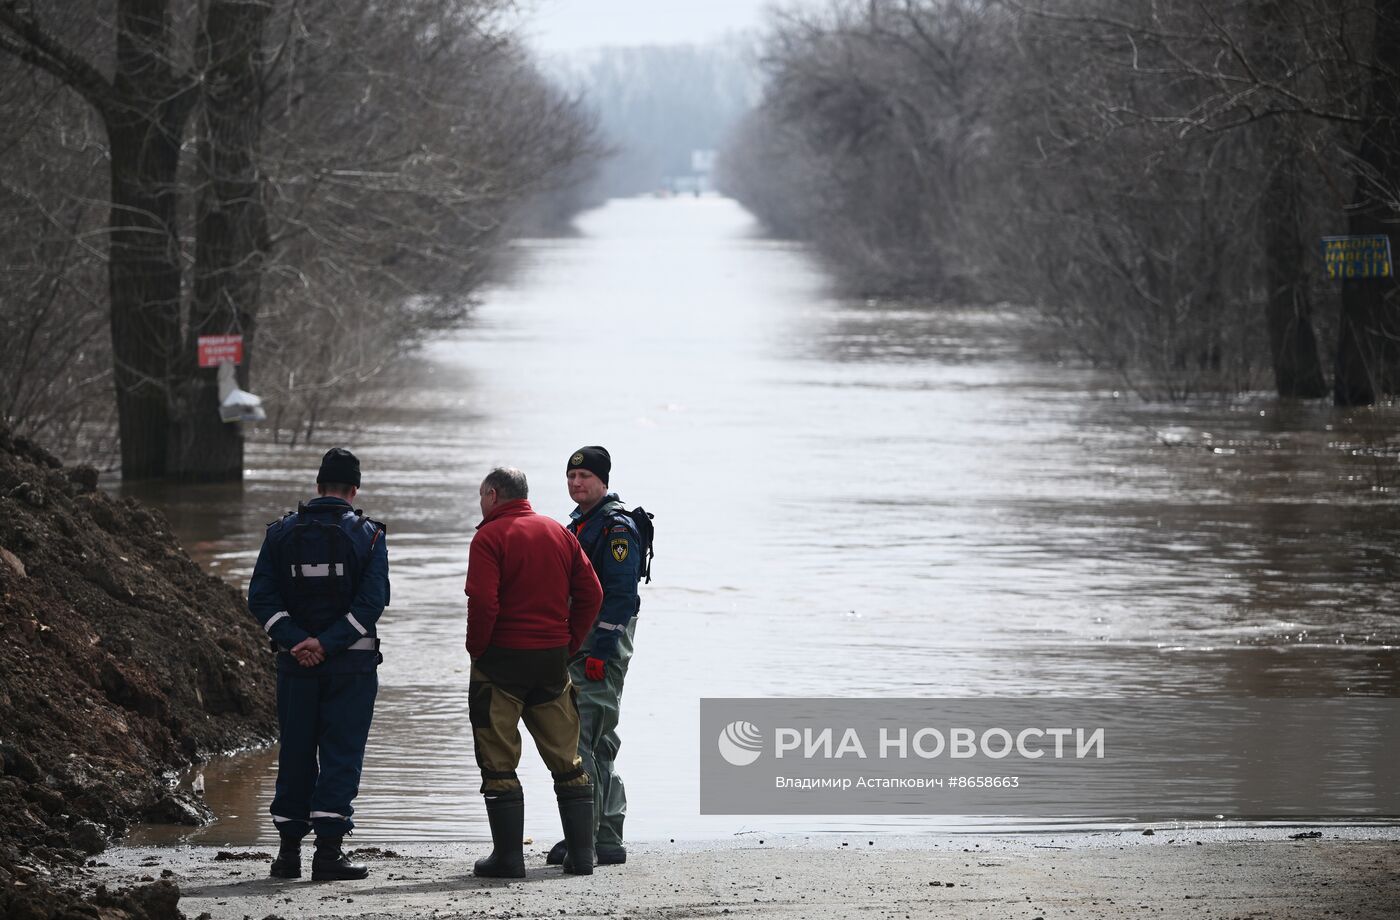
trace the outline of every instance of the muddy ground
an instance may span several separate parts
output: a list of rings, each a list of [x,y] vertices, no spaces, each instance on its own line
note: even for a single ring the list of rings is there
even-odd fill
[[[107,847],[137,820],[195,824],[209,817],[201,802],[173,787],[171,776],[202,756],[266,741],[275,733],[274,686],[268,644],[236,589],[205,573],[184,553],[159,512],[101,493],[92,468],[64,468],[48,453],[0,427],[0,917],[91,916],[102,906],[105,918],[174,916],[175,895],[169,883],[129,897],[101,895],[79,912],[50,882]]]
[[[483,845],[397,846],[364,854],[373,874],[364,881],[328,883],[268,879],[267,851],[194,847],[113,850],[89,870],[88,884],[127,884],[168,874],[185,892],[181,906],[189,915],[221,920],[249,918],[458,918],[478,917],[661,918],[999,918],[1005,920],[1116,918],[1382,918],[1400,916],[1400,828],[1324,828],[1319,838],[1289,839],[1301,828],[1264,828],[1057,835],[815,836],[804,838],[744,837],[725,842],[631,845],[626,866],[600,867],[592,877],[571,877],[545,865],[543,848],[527,848],[528,879],[508,882],[476,879],[470,876],[472,860],[486,853]]]

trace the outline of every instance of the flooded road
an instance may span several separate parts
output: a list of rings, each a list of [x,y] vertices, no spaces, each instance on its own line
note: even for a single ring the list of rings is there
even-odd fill
[[[430,344],[412,381],[363,416],[351,442],[365,469],[359,506],[388,523],[394,603],[381,620],[385,666],[357,815],[359,843],[486,837],[467,720],[462,585],[480,478],[495,464],[519,465],[530,476],[535,509],[563,520],[569,511],[563,464],[579,444],[605,444],[614,456],[613,487],[657,514],[655,581],[646,587],[624,705],[619,770],[628,782],[630,838],[719,837],[741,831],[943,826],[956,819],[719,818],[698,815],[698,715],[701,696],[1400,696],[1396,576],[1400,563],[1400,490],[1395,410],[1344,411],[1248,398],[1210,406],[1144,405],[1093,372],[1046,361],[1027,347],[1027,319],[1012,308],[902,307],[840,300],[801,247],[764,240],[750,217],[726,199],[616,201],[581,218],[578,238],[520,243],[517,277],[487,293],[470,326]],[[306,495],[328,434],[309,449],[252,446],[245,485],[137,492],[165,509],[188,550],[217,573],[245,586],[265,525]],[[203,843],[268,843],[272,758],[264,751],[210,766],[206,794],[223,820],[194,834]],[[544,842],[558,836],[548,776],[526,744],[527,833]]]

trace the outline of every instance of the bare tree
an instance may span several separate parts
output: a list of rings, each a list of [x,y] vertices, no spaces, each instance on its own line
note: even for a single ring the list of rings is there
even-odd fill
[[[197,28],[195,65],[200,77],[200,103],[196,115],[195,249],[190,304],[171,386],[173,425],[170,435],[168,471],[184,478],[238,480],[243,471],[243,434],[240,426],[221,421],[216,370],[198,367],[197,342],[200,335],[241,334],[244,338],[244,359],[239,369],[240,384],[248,386],[268,238],[261,151],[265,29],[273,10],[273,0],[209,0]]]
[[[514,38],[499,23],[500,3],[423,0],[389,6],[369,0],[306,0],[283,8],[272,28],[279,48],[268,71],[266,168],[269,182],[271,250],[256,388],[272,402],[275,428],[311,433],[337,405],[346,406],[428,334],[458,320],[469,307],[473,293],[490,277],[518,207],[571,178],[580,179],[600,150],[592,121],[575,101],[547,83]]]
[[[1387,235],[1400,216],[1400,3],[1395,0],[1375,0],[1372,42],[1363,79],[1358,81],[1355,92],[1355,110],[1362,113],[1360,136],[1355,155],[1355,190],[1348,216],[1348,232],[1354,235]],[[1400,321],[1393,315],[1398,296],[1393,276],[1388,279],[1348,279],[1343,282],[1343,300],[1335,373],[1334,399],[1338,405],[1370,405],[1379,395],[1400,393]]]
[[[103,224],[107,182],[105,132],[86,106],[47,75],[0,54],[0,123],[9,127],[0,134],[0,156],[7,166],[0,180],[0,418],[18,434],[41,439],[61,452],[74,453],[85,436],[105,435],[111,426],[112,373],[105,292],[106,245],[98,229]]]
[[[997,86],[987,67],[996,58],[997,29],[1004,16],[984,5],[941,1],[920,4],[888,2],[835,4],[827,13],[788,13],[781,20],[763,59],[771,80],[763,104],[739,133],[745,147],[731,149],[723,161],[727,187],[754,204],[756,210],[807,236],[853,286],[867,293],[918,293],[954,297],[974,296],[978,268],[963,246],[960,231],[986,137],[983,117]],[[740,150],[763,154],[765,167],[755,170],[740,161]],[[813,184],[803,189],[790,188],[794,175],[809,178]],[[776,197],[764,190],[771,183],[781,191]],[[789,149],[784,157],[774,139]]]
[[[972,0],[835,0],[826,13],[781,18],[768,42],[770,89],[724,159],[731,188],[774,226],[810,238],[854,288],[866,292],[1013,299],[1037,305],[1087,358],[1115,369],[1136,388],[1178,398],[1205,390],[1251,388],[1268,378],[1283,396],[1315,397],[1327,391],[1320,354],[1337,342],[1336,393],[1339,402],[1364,402],[1400,384],[1400,334],[1383,308],[1394,283],[1347,282],[1337,322],[1319,319],[1313,304],[1337,301],[1319,281],[1316,241],[1345,215],[1353,233],[1383,233],[1396,216],[1397,9],[1391,0],[1280,0],[1216,3],[1164,0],[1129,5],[1103,0],[980,3]]]
[[[1323,371],[1303,266],[1313,252],[1305,245],[1307,148],[1306,124],[1296,114],[1280,113],[1259,123],[1259,147],[1268,176],[1258,210],[1271,351],[1276,392],[1285,398],[1314,398],[1326,395],[1328,385]],[[1263,0],[1250,9],[1254,67],[1261,84],[1282,85],[1297,62],[1297,49],[1292,37],[1308,33],[1289,20],[1291,11],[1286,0]]]
[[[74,20],[45,19],[36,5],[5,0],[0,8],[0,48],[53,76],[90,104],[105,127],[110,165],[108,255],[111,342],[124,478],[163,476],[221,478],[242,476],[241,435],[219,421],[212,371],[198,369],[192,338],[209,327],[223,312],[255,316],[259,202],[254,171],[261,31],[271,0],[207,0],[198,19],[200,61],[192,61],[183,21],[187,11],[174,11],[167,0],[118,0],[113,11],[114,67],[110,77],[60,33],[74,28]],[[180,213],[180,162],[189,116],[202,103],[200,159],[205,183],[201,195],[194,310],[185,310]]]
[[[36,87],[40,94],[0,96],[0,141],[17,149],[0,189],[0,219],[16,231],[0,244],[6,342],[0,349],[6,417],[24,431],[69,431],[104,413],[92,390],[104,385],[115,391],[124,475],[235,479],[242,473],[242,431],[219,420],[215,370],[197,368],[195,342],[201,334],[241,332],[246,340],[239,382],[270,397],[271,410],[289,425],[320,420],[348,382],[364,385],[434,330],[459,319],[490,272],[521,203],[555,194],[584,176],[599,152],[592,120],[544,80],[505,26],[506,0],[350,0],[205,0],[189,7],[160,0],[75,0],[71,3],[0,1],[0,71]],[[110,317],[110,343],[94,331]],[[94,286],[93,272],[104,269],[108,283]]]

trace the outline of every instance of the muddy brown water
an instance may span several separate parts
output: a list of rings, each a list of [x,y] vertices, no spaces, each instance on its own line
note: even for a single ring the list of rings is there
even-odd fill
[[[1012,308],[908,307],[840,299],[804,249],[763,239],[752,219],[727,199],[617,201],[583,217],[578,238],[518,243],[520,271],[486,295],[469,327],[430,343],[410,380],[360,415],[350,440],[365,466],[360,506],[389,523],[393,603],[380,623],[386,661],[357,814],[359,843],[485,838],[467,717],[462,584],[480,477],[494,464],[518,465],[530,475],[535,508],[563,520],[569,509],[562,466],[577,445],[601,442],[613,451],[615,489],[657,513],[656,580],[646,588],[625,702],[619,767],[628,784],[632,838],[715,837],[744,832],[970,826],[959,818],[709,818],[698,814],[698,709],[701,696],[1400,696],[1396,577],[1400,562],[1400,477],[1396,411],[1281,404],[1262,395],[1203,405],[1143,404],[1097,373],[1048,360],[1027,346],[1024,317]],[[187,548],[215,573],[245,586],[265,524],[304,496],[329,434],[307,449],[253,444],[244,485],[133,490],[164,508]],[[267,750],[214,761],[202,771],[218,823],[191,833],[141,828],[136,842],[268,843],[273,757]],[[557,833],[548,776],[526,743],[527,832],[546,842]]]

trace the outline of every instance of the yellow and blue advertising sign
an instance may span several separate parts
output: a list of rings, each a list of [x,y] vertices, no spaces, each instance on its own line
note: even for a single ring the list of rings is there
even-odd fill
[[[1321,238],[1322,250],[1329,280],[1390,278],[1394,276],[1394,267],[1388,235],[1365,235],[1361,236],[1334,236]]]

